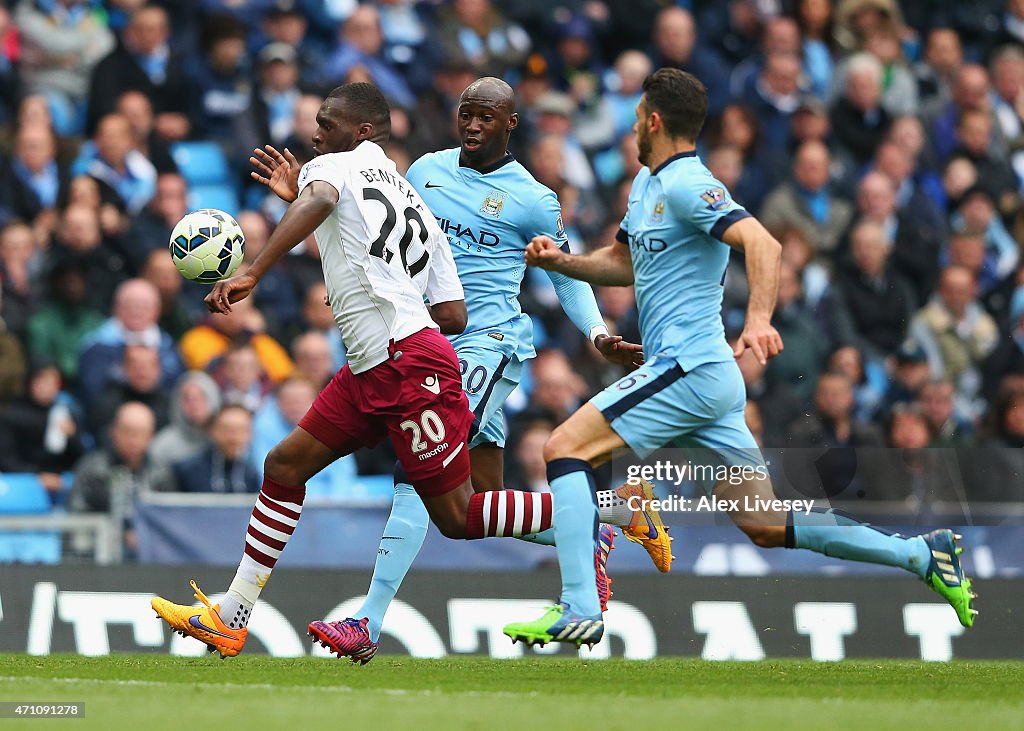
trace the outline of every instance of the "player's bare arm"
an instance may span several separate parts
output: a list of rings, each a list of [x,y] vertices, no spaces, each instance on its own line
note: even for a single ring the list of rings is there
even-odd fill
[[[751,349],[762,365],[783,351],[782,338],[771,324],[778,288],[781,253],[781,245],[754,217],[748,217],[734,223],[723,233],[722,241],[745,254],[748,283],[750,292],[744,329],[739,337],[734,352],[736,358],[741,357],[747,348]]]
[[[526,264],[547,270],[559,272],[567,276],[594,284],[608,286],[629,286],[633,284],[633,269],[628,247],[615,243],[584,255],[575,255],[564,252],[549,236],[538,236],[532,240],[525,250]]]
[[[281,152],[268,143],[263,149],[255,148],[249,159],[250,164],[256,169],[250,172],[251,178],[257,182],[266,186],[281,199],[288,203],[293,202],[298,196],[298,178],[301,166],[287,147]]]
[[[209,312],[225,314],[231,311],[231,304],[246,297],[270,268],[284,255],[309,236],[333,211],[339,199],[338,191],[331,184],[321,181],[313,181],[290,206],[272,234],[265,249],[258,255],[246,272],[218,282],[204,300]]]
[[[468,315],[465,300],[453,300],[429,305],[430,316],[439,327],[442,334],[449,335],[455,335],[463,332],[468,322]]]

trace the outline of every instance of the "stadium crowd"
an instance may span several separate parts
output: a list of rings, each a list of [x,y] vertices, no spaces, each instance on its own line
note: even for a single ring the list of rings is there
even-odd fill
[[[573,247],[602,246],[616,234],[638,164],[632,126],[642,81],[651,70],[668,65],[695,73],[709,88],[710,115],[699,149],[712,172],[784,245],[776,323],[786,349],[764,369],[748,356],[741,363],[749,394],[748,421],[765,446],[986,446],[1004,478],[977,489],[981,500],[1024,500],[1024,272],[1019,243],[1024,233],[1024,0],[679,0],[378,0],[106,0],[13,0],[0,3],[0,433],[0,472],[34,472],[56,496],[71,488],[71,509],[111,511],[112,497],[150,490],[257,492],[264,454],[291,429],[345,358],[325,294],[315,240],[292,252],[229,317],[206,315],[202,286],[182,280],[165,251],[171,227],[189,208],[216,207],[238,215],[250,261],[265,244],[283,204],[248,178],[250,150],[267,142],[309,160],[315,113],[325,92],[344,81],[373,81],[392,103],[392,139],[386,150],[402,171],[420,154],[457,145],[453,112],[459,93],[478,75],[500,75],[516,88],[521,124],[512,138],[513,153],[559,197]],[[539,353],[506,410],[512,429],[510,485],[544,489],[541,447],[550,429],[622,372],[602,360],[566,320],[547,278],[530,271],[520,300],[534,319]],[[310,486],[311,494],[342,496],[355,473],[389,473],[393,458],[379,450],[340,461]],[[612,332],[640,341],[631,289],[603,288],[596,294]],[[743,261],[734,259],[724,279],[726,332],[739,333],[746,303]]]

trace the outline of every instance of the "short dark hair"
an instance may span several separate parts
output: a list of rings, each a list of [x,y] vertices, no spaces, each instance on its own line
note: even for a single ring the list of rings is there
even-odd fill
[[[642,88],[648,113],[657,111],[664,122],[666,131],[670,137],[696,141],[705,121],[708,102],[706,88],[698,78],[687,72],[672,68],[661,68],[651,74],[644,80]]]
[[[327,98],[341,99],[345,104],[346,109],[350,114],[354,113],[358,115],[358,119],[354,120],[360,123],[369,123],[373,125],[375,132],[375,139],[382,138],[386,139],[390,134],[390,107],[385,97],[375,85],[365,82],[347,83],[336,87],[329,93]]]

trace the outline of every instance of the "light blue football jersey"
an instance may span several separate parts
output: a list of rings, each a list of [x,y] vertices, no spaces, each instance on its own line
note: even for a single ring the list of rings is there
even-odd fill
[[[425,154],[409,168],[405,178],[417,189],[448,237],[465,294],[469,320],[464,333],[453,338],[467,337],[484,330],[499,331],[502,337],[514,344],[513,354],[522,361],[535,356],[531,320],[521,310],[518,297],[526,266],[524,258],[525,247],[534,236],[547,235],[564,248],[569,245],[561,220],[560,205],[554,192],[540,183],[510,154],[487,169],[480,171],[459,165],[460,148]]]
[[[732,199],[722,183],[715,179],[694,152],[676,154],[652,172],[646,166],[636,175],[629,195],[627,212],[616,239],[629,246],[635,275],[635,293],[639,314],[639,322],[645,353],[674,358],[687,373],[702,364],[733,360],[732,351],[725,338],[721,313],[724,277],[729,257],[729,247],[719,239],[729,226],[750,214]]]

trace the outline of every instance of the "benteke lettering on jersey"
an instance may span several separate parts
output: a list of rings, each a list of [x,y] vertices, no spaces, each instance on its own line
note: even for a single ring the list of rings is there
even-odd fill
[[[400,340],[425,328],[437,329],[424,304],[424,298],[433,303],[464,299],[446,236],[413,186],[398,173],[394,164],[377,144],[365,140],[354,151],[321,155],[303,166],[299,179],[300,192],[313,181],[323,181],[334,187],[340,196],[336,209],[315,231],[331,306],[347,351],[349,365],[355,374],[369,369],[387,359],[389,342]]]

